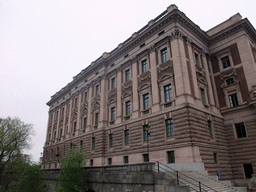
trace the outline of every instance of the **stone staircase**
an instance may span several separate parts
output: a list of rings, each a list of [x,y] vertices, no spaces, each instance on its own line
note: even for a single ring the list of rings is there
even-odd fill
[[[247,188],[245,187],[232,187],[231,182],[229,181],[219,181],[217,180],[217,176],[208,176],[207,174],[194,171],[181,171],[180,174],[180,182],[181,184],[189,186],[191,192],[195,192],[199,191],[199,180],[201,184],[201,191],[213,192],[217,191],[218,192],[247,192]],[[184,178],[183,176],[184,174]]]
[[[159,168],[159,172],[166,174],[166,178],[175,179],[178,185],[184,185],[189,186],[190,192],[247,192],[247,188],[245,187],[233,187],[231,183],[231,181],[219,181],[217,176],[209,176],[207,171],[205,170],[203,165],[190,166],[190,168],[178,165],[165,164],[161,164],[155,169],[158,170]]]

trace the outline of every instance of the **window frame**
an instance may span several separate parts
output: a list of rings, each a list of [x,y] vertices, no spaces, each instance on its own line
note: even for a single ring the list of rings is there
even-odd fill
[[[248,136],[246,127],[244,122],[240,122],[238,123],[234,123],[235,135],[236,137],[234,138],[238,139],[247,138]],[[242,125],[243,125],[242,136],[239,136],[238,131],[238,126],[238,125]],[[242,130],[239,130],[240,133],[241,131]],[[240,129],[241,129],[241,126],[239,128]]]
[[[130,145],[130,141],[129,136],[130,138],[130,133],[129,129],[125,129],[127,130],[124,130],[124,144],[125,146],[129,146]]]
[[[109,149],[113,148],[113,133],[110,133],[109,136],[109,141],[108,139],[109,142],[109,146],[108,144]]]
[[[228,70],[229,69],[233,67],[234,67],[234,66],[231,50],[229,49],[227,49],[223,51],[216,55],[217,58],[220,71]],[[223,66],[222,59],[226,57],[228,57],[230,64],[231,65],[225,68]]]
[[[165,63],[165,62],[169,61],[168,50],[168,48],[166,47],[162,48],[160,51],[161,59],[161,63]]]
[[[163,86],[164,94],[164,99],[165,103],[172,102],[173,98],[172,100],[172,84],[171,83]],[[167,90],[166,91],[166,87],[171,87]],[[166,98],[170,98],[170,100],[166,100],[168,99]],[[167,96],[167,92],[168,94],[169,92],[168,97]]]
[[[124,74],[125,72],[124,79],[125,81],[123,82],[127,82],[131,80],[131,70],[132,69],[128,68],[126,70],[125,68]],[[129,73],[126,72],[130,71],[129,72]]]
[[[143,110],[147,110],[150,109],[150,95],[148,91],[147,93],[143,94],[142,95],[143,106]]]
[[[167,119],[165,121],[166,134],[166,137],[169,138],[174,137],[174,126],[173,119],[171,118]],[[168,122],[170,121],[170,122],[168,125],[167,122]],[[170,132],[170,136],[168,133]],[[167,131],[169,130],[170,128],[170,131]]]
[[[170,164],[175,163],[175,152],[173,149],[172,151],[168,151],[166,152],[167,158],[167,164]],[[173,154],[173,156],[170,155]]]
[[[143,130],[142,128],[143,132],[143,143],[151,141],[150,140],[150,133],[149,135],[150,131],[149,133],[150,127],[149,125],[143,125]]]
[[[141,74],[142,74],[147,72],[149,67],[148,66],[148,59],[146,58],[142,60],[141,61]]]
[[[116,89],[116,77],[112,77],[110,80],[110,90],[112,90]]]
[[[98,96],[100,93],[100,86],[101,85],[97,84],[95,86],[95,94],[93,95]]]
[[[94,151],[96,147],[95,137],[93,135],[91,142],[91,146],[92,144],[91,149],[93,151]]]
[[[116,119],[116,107],[114,106],[110,108],[110,122],[114,122]]]

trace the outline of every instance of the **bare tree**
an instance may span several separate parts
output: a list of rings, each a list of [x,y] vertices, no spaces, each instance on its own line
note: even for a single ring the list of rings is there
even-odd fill
[[[30,137],[33,133],[33,126],[30,124],[26,124],[23,122],[18,118],[12,118],[9,117],[5,118],[0,118],[0,180],[4,173],[7,169],[8,165],[17,158],[18,158],[21,153],[23,149],[29,148],[29,145]]]

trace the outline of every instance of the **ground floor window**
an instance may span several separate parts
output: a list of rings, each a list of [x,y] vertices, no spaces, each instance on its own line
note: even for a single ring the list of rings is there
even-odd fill
[[[124,160],[124,164],[128,164],[129,162],[128,156],[124,156],[123,158]]]
[[[243,166],[245,178],[251,178],[252,176],[253,173],[254,175],[252,164],[243,164]]]
[[[112,158],[108,158],[108,165],[112,165]]]
[[[169,151],[167,152],[167,156],[168,160],[167,158],[168,162],[169,163],[175,163],[175,158],[174,151]]]
[[[143,154],[143,158],[144,162],[149,162],[149,155],[147,154]]]

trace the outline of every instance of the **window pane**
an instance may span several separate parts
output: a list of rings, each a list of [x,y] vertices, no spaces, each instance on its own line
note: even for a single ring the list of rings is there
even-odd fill
[[[128,82],[130,79],[130,69],[127,69],[125,72],[125,82]]]
[[[125,130],[125,145],[129,145],[129,130]]]
[[[76,131],[76,122],[74,122],[74,125],[73,130],[75,134]]]
[[[92,150],[95,150],[95,137],[93,137],[92,140]]]
[[[174,136],[173,121],[172,119],[168,119],[167,121],[166,119],[166,127],[167,137],[169,137]]]
[[[96,96],[99,95],[99,85],[96,85],[95,90],[95,94]]]
[[[237,137],[238,138],[248,137],[247,136],[245,128],[243,121],[242,123],[239,123],[235,124],[236,131]]]
[[[144,143],[145,141],[149,141],[149,126],[148,125],[144,125],[143,128],[143,139]]]
[[[163,64],[165,62],[168,61],[168,55],[167,48],[165,48],[161,50],[161,58]]]
[[[172,88],[171,84],[164,86],[164,92],[165,98],[165,102],[170,102],[172,99]]]
[[[84,102],[87,102],[87,92],[85,92],[84,95]]]
[[[203,88],[200,88],[201,95],[202,103],[205,104],[206,104],[206,100],[205,91]]]
[[[174,151],[168,151],[167,153],[168,159],[168,163],[175,163],[175,158]]]
[[[95,126],[98,126],[99,120],[99,113],[95,113]]]
[[[128,156],[124,156],[124,164],[128,164],[129,163]]]
[[[87,118],[84,118],[84,131],[86,129],[87,123]]]
[[[115,107],[112,107],[111,110],[111,121],[114,121],[115,119]]]
[[[144,162],[149,162],[149,155],[147,154],[143,154],[143,158]]]
[[[143,60],[141,63],[142,69],[142,73],[145,73],[147,70],[147,60]]]
[[[229,58],[230,57],[226,56],[222,58],[221,57],[221,61],[222,63],[223,69],[230,67],[230,63]]]
[[[230,107],[235,107],[239,105],[239,103],[237,93],[230,95],[229,96]]]
[[[126,107],[126,116],[129,116],[131,113],[131,103],[132,102],[128,101],[125,103]]]
[[[116,82],[115,78],[112,78],[111,81],[111,90],[115,89],[116,87]]]
[[[145,94],[143,96],[143,109],[145,110],[149,108],[149,93]]]
[[[113,134],[109,134],[109,148],[112,148],[113,146]]]
[[[200,66],[199,60],[199,56],[196,52],[195,55],[195,62],[197,66]]]

